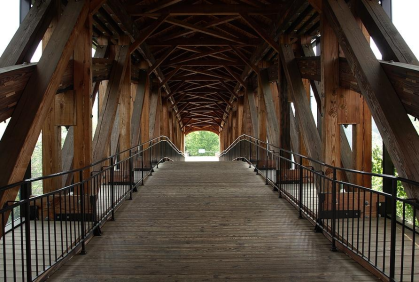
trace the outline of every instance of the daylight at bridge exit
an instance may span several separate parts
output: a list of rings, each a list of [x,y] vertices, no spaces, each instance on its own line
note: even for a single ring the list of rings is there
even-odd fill
[[[415,0],[0,0],[0,203],[0,281],[129,282],[134,281],[341,282],[352,281],[419,282],[419,41],[417,34],[419,1]]]

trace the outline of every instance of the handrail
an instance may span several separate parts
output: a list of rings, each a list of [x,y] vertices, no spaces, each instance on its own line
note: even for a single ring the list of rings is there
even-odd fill
[[[0,187],[0,193],[13,187],[19,186],[24,184],[36,181],[62,176],[68,174],[72,174],[91,168],[96,166],[99,164],[109,160],[117,156],[127,152],[131,151],[136,148],[144,146],[144,145],[152,143],[155,140],[161,140],[158,142],[164,141],[168,142],[178,153],[184,156],[183,152],[179,150],[167,136],[161,135],[163,136],[156,137],[150,140],[139,145],[134,146],[130,148],[95,162],[91,164],[84,167],[66,171],[38,177],[26,179],[18,182],[13,183]],[[162,138],[167,138],[163,141]],[[141,152],[143,151],[138,151]]]
[[[260,144],[266,144],[270,146],[278,149],[278,151],[272,150],[266,150],[270,153],[279,154],[283,152],[291,154],[295,156],[301,157],[309,161],[332,169],[336,168],[337,170],[345,172],[354,173],[370,176],[383,177],[391,179],[399,180],[410,184],[419,186],[419,182],[409,179],[398,176],[368,172],[352,169],[347,168],[337,167],[301,154],[295,152],[290,150],[283,149],[279,147],[272,144],[268,143],[249,135],[243,134],[234,140],[232,144],[222,152],[220,154],[220,158],[224,155],[233,147],[245,137],[255,140]]]
[[[61,181],[53,191],[36,196],[11,202],[0,208],[0,247],[4,251],[0,254],[3,268],[0,272],[0,280],[16,281],[17,279],[25,281],[32,281],[43,276],[61,261],[78,252],[86,253],[86,240],[93,235],[99,235],[101,226],[109,219],[114,220],[114,215],[119,206],[127,199],[131,199],[139,186],[144,185],[144,180],[153,173],[155,168],[165,161],[184,161],[184,155],[167,136],[160,136],[117,153],[82,168],[21,181],[0,188],[3,192],[8,189],[17,189],[26,190],[29,196],[31,183],[40,183],[46,180],[55,178]],[[74,182],[69,185],[62,184],[61,176],[67,174],[74,176]],[[6,248],[6,244],[15,245],[15,241],[20,242],[21,248]],[[89,176],[83,174],[85,170],[89,170]],[[96,166],[101,166],[95,171],[90,171]],[[56,228],[60,228],[60,234],[56,233]],[[15,268],[18,262],[22,267]]]
[[[407,199],[398,195],[398,190],[401,185],[411,185],[419,189],[419,182],[397,176],[367,172],[351,169],[336,167],[292,151],[279,148],[269,143],[248,135],[241,135],[232,142],[220,155],[220,160],[231,160],[248,162],[250,169],[253,165],[255,172],[266,180],[266,184],[271,186],[279,193],[279,197],[285,198],[298,210],[299,218],[307,218],[315,227],[317,231],[322,232],[331,240],[333,250],[341,249],[362,264],[367,265],[378,277],[396,281],[400,276],[400,281],[404,281],[403,275],[409,275],[409,280],[413,281],[416,272],[414,267],[415,253],[419,253],[419,246],[415,240],[419,235],[419,202],[415,199]],[[379,191],[371,189],[368,184],[374,177],[383,182],[390,181],[392,191]],[[353,174],[351,179],[344,179],[344,172]],[[307,167],[306,162],[314,165]],[[384,257],[381,261],[377,257]]]

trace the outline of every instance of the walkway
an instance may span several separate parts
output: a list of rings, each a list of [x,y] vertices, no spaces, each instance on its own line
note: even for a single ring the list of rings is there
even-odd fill
[[[259,281],[377,281],[374,277],[346,255],[329,251],[330,243],[322,234],[314,233],[313,228],[305,219],[298,219],[298,213],[293,207],[275,193],[242,162],[165,162],[148,180],[135,196],[133,201],[127,201],[116,214],[116,221],[107,223],[104,227],[102,236],[94,238],[87,246],[87,256],[77,255],[70,260],[55,273],[49,281],[208,281],[212,280]]]

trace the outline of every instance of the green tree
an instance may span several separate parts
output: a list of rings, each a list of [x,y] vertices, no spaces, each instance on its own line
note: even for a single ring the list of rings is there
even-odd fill
[[[219,137],[217,134],[207,131],[198,131],[190,133],[186,136],[185,141],[185,151],[188,152],[190,156],[214,156],[220,149],[220,144]],[[205,149],[205,153],[199,153],[199,149]]]

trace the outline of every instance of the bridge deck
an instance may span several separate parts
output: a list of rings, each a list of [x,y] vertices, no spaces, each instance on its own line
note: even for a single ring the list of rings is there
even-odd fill
[[[51,277],[51,281],[200,281],[218,280],[253,281],[377,281],[374,277],[346,255],[329,251],[330,243],[323,235],[314,233],[312,226],[305,219],[299,220],[297,211],[283,199],[278,199],[277,195],[242,162],[224,162],[210,163],[178,162],[163,164],[156,174],[149,178],[145,186],[141,188],[132,201],[127,201],[116,214],[116,221],[107,223],[103,230],[103,236],[94,238],[87,246],[87,256],[78,255],[71,259]]]

